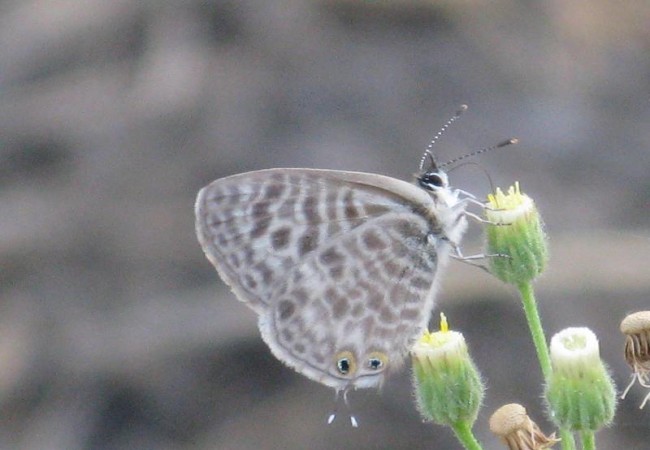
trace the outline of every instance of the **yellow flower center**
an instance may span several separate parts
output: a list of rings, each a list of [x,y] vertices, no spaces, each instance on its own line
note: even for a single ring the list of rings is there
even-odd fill
[[[517,182],[509,188],[506,194],[498,187],[494,194],[488,194],[488,203],[486,213],[488,220],[494,223],[501,224],[512,224],[518,219],[525,216],[534,210],[534,205],[532,199],[520,191],[519,183]]]
[[[515,182],[514,186],[510,186],[506,194],[499,188],[497,186],[495,194],[489,194],[488,197],[489,206],[493,209],[503,209],[512,210],[522,205],[527,197],[521,193],[520,189],[519,182]]]

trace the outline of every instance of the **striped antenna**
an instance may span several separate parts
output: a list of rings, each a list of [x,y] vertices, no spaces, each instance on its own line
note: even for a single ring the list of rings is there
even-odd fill
[[[512,138],[492,146],[483,148],[465,155],[455,158],[444,163],[438,166],[438,168],[442,168],[449,165],[454,164],[462,160],[496,149],[519,143],[517,138]]]
[[[437,133],[433,138],[426,148],[420,162],[419,169],[421,173],[423,171],[425,160],[429,159],[432,165],[432,167],[436,167],[435,159],[431,151],[434,145],[445,132],[453,122],[454,122],[468,109],[468,105],[462,104],[454,115],[445,124]]]

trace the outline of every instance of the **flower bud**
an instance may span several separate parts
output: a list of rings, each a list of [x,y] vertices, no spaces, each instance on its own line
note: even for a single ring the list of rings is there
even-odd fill
[[[454,426],[462,422],[474,424],[483,396],[484,389],[479,373],[469,355],[465,339],[461,333],[448,330],[446,320],[441,313],[441,331],[432,333],[426,332],[411,349],[413,364],[413,381],[419,411],[424,418],[442,425]]]
[[[594,333],[587,328],[567,328],[553,336],[551,343],[551,357],[553,372],[548,381],[546,392],[546,399],[550,408],[550,416],[559,427],[575,431],[594,431],[611,423],[615,413],[616,401],[615,386],[604,364],[600,359],[598,341]]]
[[[490,268],[492,273],[506,283],[517,284],[530,282],[543,271],[548,259],[548,253],[547,240],[543,230],[542,220],[532,199],[519,191],[519,184],[515,183],[505,194],[498,187],[494,194],[488,195],[488,201],[485,211],[487,219],[491,224],[487,226],[487,255],[496,255],[490,258]]]
[[[535,422],[530,419],[524,407],[518,404],[506,404],[494,412],[489,421],[490,430],[495,434],[500,437],[501,441],[506,444],[509,450],[541,450],[550,448],[559,441],[554,434],[547,436],[542,432]]]

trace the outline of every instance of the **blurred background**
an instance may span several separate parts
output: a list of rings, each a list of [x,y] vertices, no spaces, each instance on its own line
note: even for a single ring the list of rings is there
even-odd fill
[[[484,197],[491,189],[486,173],[502,188],[518,180],[542,210],[551,244],[551,263],[537,285],[541,314],[549,337],[566,326],[589,326],[600,338],[601,352],[621,390],[629,382],[618,325],[626,313],[648,308],[650,247],[650,4],[645,0],[528,0],[376,0],[197,1],[5,0],[0,4],[0,449],[460,449],[448,429],[422,423],[413,404],[408,367],[387,382],[382,391],[356,391],[349,396],[361,427],[353,431],[343,415],[329,427],[325,422],[334,405],[334,392],[298,375],[275,360],[258,335],[255,314],[234,298],[205,258],[194,236],[193,201],[198,190],[213,179],[248,170],[287,166],[369,171],[411,180],[425,145],[462,102],[471,107],[433,150],[444,161],[516,135],[521,144],[485,154],[450,174],[453,185]],[[452,261],[437,301],[454,328],[464,333],[489,390],[475,430],[487,449],[501,448],[486,426],[490,414],[504,402],[522,402],[545,431],[552,431],[541,403],[541,378],[516,292],[480,270]],[[650,408],[637,409],[645,393],[638,385],[620,405],[614,426],[597,434],[600,448],[648,449]],[[464,243],[464,254],[481,252],[482,228],[473,224]]]

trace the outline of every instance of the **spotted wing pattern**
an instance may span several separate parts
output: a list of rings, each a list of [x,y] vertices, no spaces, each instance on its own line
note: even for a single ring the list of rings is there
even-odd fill
[[[258,313],[261,335],[278,358],[310,378],[337,389],[374,386],[382,382],[384,371],[401,363],[411,341],[427,324],[433,304],[435,273],[449,253],[449,245],[436,218],[436,206],[431,196],[418,187],[396,179],[372,174],[302,169],[271,169],[237,175],[215,181],[200,191],[196,204],[197,234],[207,256],[238,297]]]

